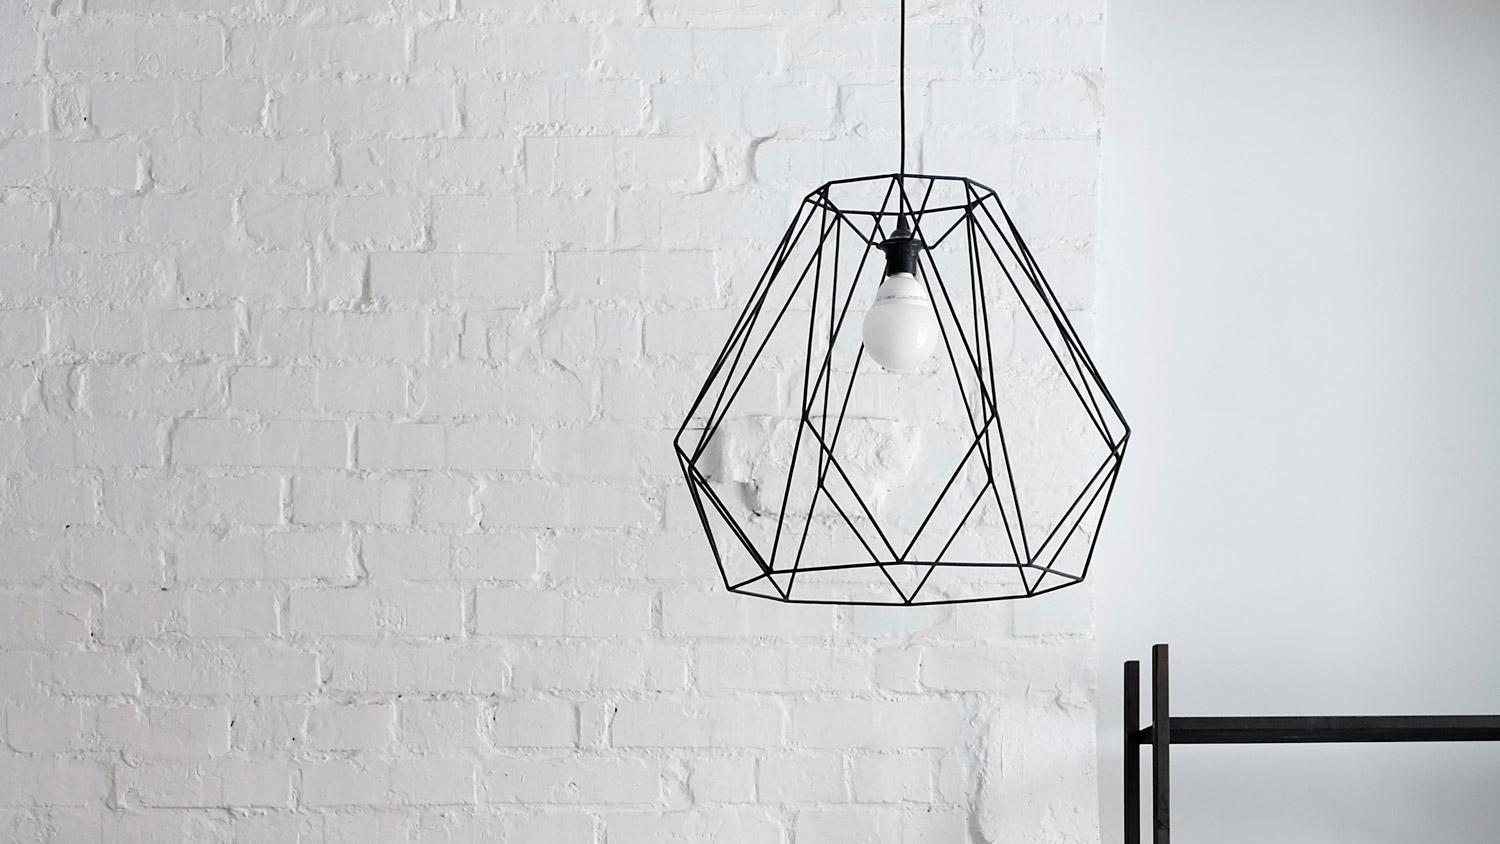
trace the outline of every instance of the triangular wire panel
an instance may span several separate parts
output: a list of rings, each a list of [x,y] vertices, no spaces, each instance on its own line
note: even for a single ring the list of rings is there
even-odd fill
[[[872,563],[834,569],[827,568],[799,571],[791,599],[798,602],[874,604],[901,605],[907,600],[892,583],[885,567]]]
[[[1057,570],[1048,570],[1029,567],[1023,571],[1029,571],[1033,584],[1032,596],[1043,594],[1081,582],[1083,578],[1070,575]]]
[[[894,209],[899,195],[896,180],[888,178],[868,179],[833,182],[822,187],[816,193],[826,196],[829,203],[863,226],[876,218],[882,209]]]
[[[987,265],[987,252],[974,215],[970,212],[956,238],[963,251],[967,273],[955,279],[953,295],[962,301],[966,295],[974,325],[974,356],[981,378],[981,394],[977,399],[983,411],[994,415],[993,423],[983,431],[984,453],[993,481],[991,492],[992,502],[979,513],[978,524],[1005,528],[1012,561],[1028,558],[1029,541],[1021,507],[1016,459],[1025,455],[1024,448],[1007,439],[1007,419],[999,411],[999,397],[1010,393],[1001,377],[1006,375],[1014,340],[1012,317],[1016,301],[1006,294],[1004,272],[991,255]],[[968,194],[972,202],[979,203],[979,192],[969,185]],[[1020,421],[1013,414],[1009,422]]]
[[[1058,572],[1080,578],[1084,576],[1091,551],[1109,500],[1108,494],[1117,475],[1117,466],[1113,466],[1086,491],[1086,496],[1063,523],[1062,527],[1049,543],[1044,545],[1034,564],[1046,570]]]
[[[1033,550],[1031,562],[1039,566],[1050,567],[1059,547],[1076,528],[1085,513],[1101,499],[1118,465],[1117,459],[1109,455],[1101,464],[1075,497],[1062,506],[1052,505],[1049,510],[1056,508],[1059,513],[1054,527]],[[1044,493],[1054,492],[1048,489],[1038,492],[1037,499],[1041,500]]]
[[[833,305],[850,284],[842,282],[839,256],[846,248],[858,253],[868,246],[847,231],[835,209],[825,203],[820,206],[825,234],[803,286],[805,296],[799,302],[806,310],[799,321],[798,334],[787,336],[804,344],[797,362],[786,374],[791,385],[783,391],[796,399],[799,416],[789,464],[777,509],[781,520],[770,555],[773,570],[791,570],[806,552],[806,537],[811,525],[815,494],[821,497],[823,480],[828,472],[826,452],[814,434],[813,408],[823,409],[829,405],[828,388],[830,380],[825,374],[830,347],[838,333]]]
[[[856,244],[861,248],[868,247],[873,248],[883,239],[884,234],[881,230],[881,218],[877,215],[850,215],[844,214],[833,203],[828,203],[825,207],[838,215],[841,227],[852,243]]]
[[[1128,434],[1128,427],[1115,402],[1092,360],[1078,333],[1065,312],[1055,293],[1047,283],[1041,269],[1009,214],[997,198],[992,205],[1001,215],[997,223],[1004,225],[1031,271],[1031,275],[1039,281],[1040,291],[1051,304],[1054,316],[1069,341],[1073,358],[1083,370],[1092,375],[1087,383],[1092,386],[1091,398],[1103,399],[1103,406],[1100,410],[1108,431],[1107,439],[1113,444],[1120,445]],[[991,205],[985,204],[981,210],[989,211]]]
[[[794,575],[790,580],[790,588],[795,592],[800,592],[804,576],[810,571],[817,570],[839,571],[851,566],[874,565],[876,560],[889,560],[885,555],[874,553],[864,538],[857,533],[852,522],[840,513],[835,503],[825,493],[819,492],[804,536],[804,542]],[[840,580],[840,574],[832,573],[822,577],[826,583]]]
[[[1093,517],[1093,521],[1089,530],[1087,551],[1082,569],[1078,571],[1080,578],[1087,577],[1103,529],[1103,525],[1117,485],[1125,447],[1128,443],[1128,433],[1118,453],[1106,487],[1097,506],[1097,515]]]
[[[1079,405],[1106,443],[1115,443],[1123,430],[1123,422],[1105,399],[1105,394],[1073,328],[1055,295],[1042,276],[1025,244],[1007,223],[1008,217],[997,199],[980,204],[977,218],[979,239],[1003,268],[1014,287],[1018,306],[1013,315],[1021,355],[1038,358],[1051,357],[1078,399]]]
[[[1052,561],[1042,582],[1038,582],[1038,592],[1049,591],[1083,580],[1087,575],[1119,473],[1119,457],[1109,469],[1103,488],[1090,493],[1092,497],[1079,521],[1074,534],[1059,551],[1057,558]],[[1059,571],[1068,574],[1059,583]]]
[[[994,516],[994,496],[989,494],[990,476],[977,440],[971,442],[961,461],[951,474],[926,513],[909,533],[908,545],[901,548],[901,559],[940,562],[945,559],[956,535]]]
[[[941,563],[974,562],[984,562],[1004,566],[1015,565],[1019,560],[1012,554],[1008,536],[1003,530],[978,524],[971,518],[964,528],[952,537],[952,541],[942,554]]]
[[[701,491],[700,483],[695,473],[689,466],[685,456],[679,451],[679,462],[682,467],[692,500],[722,579],[726,587],[732,587],[734,581],[725,569],[724,558],[719,545],[721,539],[733,542],[737,540],[726,525],[722,531],[723,536],[718,535],[715,530],[716,520],[710,518],[709,511],[712,506],[705,498]]]
[[[774,575],[768,575],[745,582],[736,584],[731,587],[733,591],[749,595],[782,601],[786,600],[785,588],[772,582]]]
[[[832,526],[836,518],[818,482],[822,458],[821,452],[809,438],[808,447],[799,455],[798,464],[794,469],[794,477],[799,479],[789,499],[782,526],[781,545],[773,562],[773,570],[796,572],[804,559],[811,561],[826,561],[831,553]]]
[[[799,466],[810,484],[817,474],[807,456],[817,451],[805,436],[794,404],[790,408],[776,366],[767,363],[785,360],[806,361],[805,345],[815,313],[822,258],[820,248],[835,228],[836,219],[821,211],[813,212],[811,224],[786,250],[787,259],[765,299],[776,309],[764,308],[745,330],[745,355],[733,359],[736,365],[726,368],[722,408],[696,462],[708,476],[721,480],[720,505],[727,519],[735,524],[770,567],[790,568],[781,559],[792,557],[800,539],[801,521],[795,509],[800,494]],[[758,378],[764,385],[752,390],[748,385]],[[801,337],[803,348],[791,342]]]
[[[803,203],[774,251],[745,305],[736,318],[729,335],[692,404],[678,440],[681,447],[690,455],[698,454],[703,443],[710,435],[710,422],[721,415],[724,403],[735,380],[734,371],[740,361],[749,354],[753,360],[753,348],[750,344],[751,328],[763,312],[780,271],[791,257],[792,252],[812,221],[811,207]],[[691,428],[698,432],[696,439],[690,440],[683,435]]]
[[[857,346],[834,343],[832,355],[823,362],[829,379],[819,383],[813,413],[827,412],[812,420],[836,465],[831,486],[833,499],[846,514],[862,516],[857,527],[882,558],[898,559],[934,509],[943,504],[944,492],[973,450],[976,430],[982,430],[986,416],[978,373],[963,326],[940,314],[940,322],[960,352],[936,356],[924,371],[914,374],[887,372],[860,358]],[[982,484],[988,471],[988,456],[981,456],[959,479],[956,492]],[[871,298],[881,278],[876,273],[861,279],[867,286],[860,304]],[[891,409],[911,408],[906,420],[891,417]],[[890,549],[875,541],[872,532],[890,540]],[[961,370],[954,367],[953,360],[961,361]]]
[[[823,471],[820,483],[822,492],[820,503],[825,501],[835,516],[847,526],[866,554],[866,559],[895,560],[896,551],[881,528],[870,504],[858,491],[856,479],[828,449],[828,445],[818,438],[819,445],[824,449],[822,456]],[[858,475],[858,468],[853,472]]]
[[[993,481],[985,495],[986,500],[967,524],[971,530],[980,527],[1003,530],[1006,541],[1007,560],[1022,561],[1029,559],[1029,547],[1018,490],[1015,482],[1016,474],[1012,466],[1011,449],[1005,438],[1003,421],[997,416],[983,432],[987,445],[986,454],[991,463],[989,467]]]
[[[948,209],[944,210],[924,212],[913,220],[912,224],[918,236],[929,249],[942,249],[960,232],[967,215],[962,209]]]
[[[840,511],[837,503],[830,498],[824,483],[827,475],[833,471],[824,452],[812,444],[809,433],[810,447],[801,456],[797,477],[804,479],[796,493],[797,499],[791,503],[785,531],[785,537],[796,536],[796,545],[784,538],[782,552],[778,555],[777,570],[792,572],[787,581],[789,589],[796,589],[797,573],[805,566],[857,563],[873,559],[880,544],[878,536],[871,531],[868,537],[860,535],[858,524],[868,531],[870,526],[853,513],[848,519]]]
[[[852,236],[834,236],[837,251],[825,256],[815,323],[817,332],[809,393],[817,398],[806,406],[808,416],[826,418],[840,412],[850,391],[849,386],[861,367],[867,370],[874,365],[861,355],[863,318],[883,278],[884,258],[876,245]],[[857,231],[854,218],[844,218],[840,235]]]
[[[1037,591],[1048,590],[1082,580],[1086,573],[1118,471],[1118,462],[1110,458],[1058,526],[1057,530],[1041,548],[1035,559],[1031,570],[1040,574],[1035,583]]]
[[[779,488],[779,498],[775,501],[777,521],[767,555],[768,565],[774,572],[794,569],[802,548],[809,520],[811,499],[818,487],[818,478],[822,457],[821,448],[810,434],[806,421],[798,421],[795,425],[789,464],[784,469],[785,482],[780,482],[775,473],[770,473],[770,481],[776,481]],[[774,495],[777,489],[768,490]]]
[[[706,421],[705,441],[712,437],[737,400],[754,378],[767,378],[768,372],[763,365],[764,356],[780,354],[790,356],[796,353],[797,346],[784,338],[802,338],[812,305],[812,291],[821,253],[819,249],[836,226],[836,221],[816,211],[812,216],[813,231],[793,243],[781,268],[788,277],[783,283],[781,274],[763,291],[744,330],[743,343],[726,358]],[[783,338],[782,345],[773,346],[772,341],[778,334]]]
[[[1069,504],[1083,492],[1100,462],[1112,454],[1105,430],[1090,398],[1089,373],[1080,370],[1066,347],[1064,327],[1058,323],[1025,262],[1005,239],[1006,233],[996,230],[988,213],[977,219],[973,232],[978,274],[987,290],[996,290],[998,305],[989,310],[1007,313],[1012,325],[1010,348],[994,351],[996,384],[1021,384],[1025,388],[995,391],[1010,460],[1007,485],[1013,484],[1021,509],[1020,525],[1024,526],[1023,551],[1034,558],[1039,544],[1056,529]],[[999,252],[990,247],[1001,243]]]
[[[774,586],[777,593],[783,595],[790,595],[790,593],[796,573],[792,571],[786,571],[788,572],[774,573],[768,576]]]
[[[755,543],[742,526],[731,519],[729,510],[712,486],[695,480],[695,492],[702,502],[703,521],[717,551],[721,570],[727,584],[732,585],[763,576],[767,573]]]
[[[909,540],[906,559],[941,560],[952,539],[970,518],[1002,517],[997,497],[986,503],[978,492],[994,484],[996,471],[1003,471],[1003,456],[991,448],[991,436],[997,433],[993,387],[987,383],[987,359],[988,327],[980,317],[982,313],[973,284],[954,284],[951,280],[972,277],[969,265],[970,252],[965,237],[968,225],[955,227],[958,236],[936,249],[929,248],[919,266],[933,303],[943,341],[938,354],[951,393],[962,406],[962,413],[954,412],[950,425],[941,429],[939,436],[950,435],[967,445],[955,470],[947,478]],[[947,460],[927,461],[938,467],[949,465]]]
[[[869,594],[871,588],[880,591],[893,587],[893,580],[881,567],[892,560],[877,536],[868,539],[859,533],[860,528],[869,533],[871,526],[865,518],[847,513],[824,487],[816,492],[796,561],[797,568],[787,586],[797,599],[805,599],[811,589],[825,596],[842,584],[861,593],[866,601],[873,600]],[[904,600],[905,595],[898,593],[889,599],[893,602]]]
[[[980,345],[986,339],[986,331],[967,313],[973,310],[972,296],[967,288],[949,284],[939,266],[947,255],[929,250],[922,255],[925,260],[919,261],[919,276],[929,293],[937,320],[941,342],[936,353],[939,371],[947,372],[943,382],[950,386],[963,410],[968,429],[977,437],[986,420],[994,416],[993,390],[985,383],[987,373],[983,351]]]
[[[910,602],[922,587],[933,567],[929,565],[917,563],[900,563],[883,566],[883,570],[905,602]]]
[[[819,483],[830,508],[845,521],[867,550],[864,559],[892,559],[894,554],[876,519],[869,492],[862,483],[871,467],[860,458],[867,455],[872,439],[889,435],[884,420],[868,419],[851,410],[851,401],[860,376],[873,370],[874,364],[862,355],[859,340],[864,309],[880,283],[883,260],[875,247],[857,238],[840,238],[836,253],[825,255],[815,331],[822,335],[817,370],[808,373],[813,380],[809,403],[805,408],[808,427],[820,449]]]

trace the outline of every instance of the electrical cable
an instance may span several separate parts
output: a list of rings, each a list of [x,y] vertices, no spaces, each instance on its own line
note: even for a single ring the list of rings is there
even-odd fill
[[[906,105],[906,0],[900,0],[900,35],[899,58],[899,97],[900,119],[900,160],[899,175],[906,175],[906,154],[907,150],[906,131],[907,122]]]

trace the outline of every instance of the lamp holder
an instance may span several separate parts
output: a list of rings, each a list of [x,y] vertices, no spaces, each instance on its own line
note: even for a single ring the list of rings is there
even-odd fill
[[[886,257],[886,277],[899,273],[916,274],[917,270],[918,255],[924,247],[924,243],[914,235],[908,224],[906,214],[901,214],[898,218],[897,226],[890,236],[878,245]]]

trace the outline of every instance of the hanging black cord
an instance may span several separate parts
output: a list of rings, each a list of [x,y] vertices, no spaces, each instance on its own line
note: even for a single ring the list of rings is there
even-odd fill
[[[901,0],[900,7],[899,83],[900,119],[900,162],[899,175],[904,176],[906,172],[906,127],[907,123],[906,112],[906,0]]]

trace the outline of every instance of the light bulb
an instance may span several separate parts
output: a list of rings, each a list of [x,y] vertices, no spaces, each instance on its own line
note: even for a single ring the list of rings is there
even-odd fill
[[[865,350],[877,363],[888,370],[905,371],[917,368],[930,356],[937,343],[940,329],[935,311],[923,283],[916,278],[919,256],[925,246],[914,234],[905,214],[900,214],[894,232],[878,246],[886,254],[886,275],[877,291],[875,300],[864,319],[862,334]]]
[[[874,303],[865,316],[862,333],[865,349],[872,359],[888,370],[907,371],[917,368],[931,355],[939,338],[939,328],[935,313],[924,286],[911,272],[894,272],[887,276],[878,289]]]

